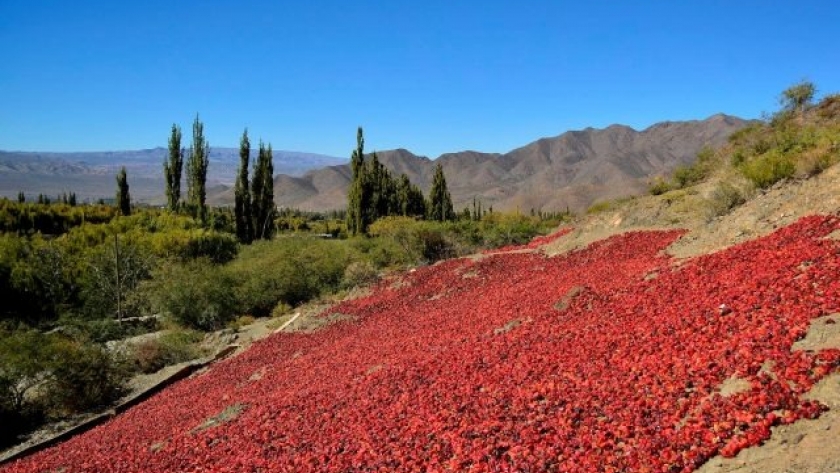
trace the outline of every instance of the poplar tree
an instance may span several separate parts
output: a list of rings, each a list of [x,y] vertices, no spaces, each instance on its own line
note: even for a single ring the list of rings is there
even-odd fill
[[[188,205],[194,217],[199,218],[202,223],[206,222],[207,213],[206,204],[206,183],[207,171],[209,164],[209,145],[204,137],[203,130],[203,125],[197,114],[193,126],[193,140],[191,145],[189,158],[187,164],[188,190]]]
[[[432,186],[429,197],[428,214],[429,220],[438,221],[447,221],[456,219],[450,194],[448,190],[445,178],[441,164],[437,163],[434,174]]]
[[[127,175],[126,168],[123,166],[118,174],[116,178],[117,182],[116,203],[122,215],[127,216],[131,214],[131,207],[129,189],[129,185],[127,179]]]
[[[243,133],[240,143],[240,165],[237,179],[235,185],[235,223],[237,236],[242,243],[250,243],[253,238],[253,221],[251,197],[249,183],[250,143],[246,129]]]
[[[251,198],[253,238],[270,239],[274,233],[274,224],[275,210],[273,186],[273,156],[271,144],[267,147],[260,141],[258,155],[251,186]]]
[[[362,127],[358,127],[357,132],[357,147],[353,152],[351,158],[351,163],[352,179],[348,195],[347,224],[348,232],[353,235],[366,233],[368,223],[365,214],[366,207],[365,196],[365,187],[366,173],[364,157],[364,140]]]
[[[398,214],[404,216],[420,217],[421,218],[425,217],[426,211],[426,205],[424,197],[421,190],[416,185],[412,184],[406,174],[402,174],[396,185],[397,187]]]
[[[168,158],[164,163],[164,170],[166,185],[167,208],[171,211],[177,211],[180,203],[181,193],[181,179],[183,166],[184,150],[181,146],[181,141],[182,135],[180,127],[173,123],[170,137],[168,143]]]

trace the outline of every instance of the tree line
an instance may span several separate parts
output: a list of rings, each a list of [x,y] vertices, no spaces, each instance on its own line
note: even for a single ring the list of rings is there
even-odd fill
[[[204,135],[204,125],[196,115],[192,130],[192,142],[188,152],[182,145],[182,132],[180,126],[173,123],[168,141],[168,154],[163,164],[167,209],[175,213],[184,211],[203,225],[208,225],[208,208],[206,202],[206,184],[210,150],[209,143]],[[271,144],[265,145],[261,140],[252,178],[249,182],[249,171],[251,146],[246,127],[240,141],[240,164],[235,185],[234,221],[237,238],[243,243],[249,243],[256,239],[269,239],[274,235],[276,211],[274,203],[273,174],[273,156]],[[126,170],[124,166],[117,175],[116,206],[122,215],[127,216],[131,214],[131,201]],[[181,184],[186,163],[187,200],[182,201]]]
[[[357,145],[351,156],[352,181],[348,193],[348,205],[346,215],[347,230],[350,235],[367,234],[369,225],[383,217],[402,216],[435,221],[452,221],[456,216],[441,164],[436,165],[429,197],[425,198],[419,187],[411,182],[405,173],[396,178],[380,161],[376,152],[365,160],[363,128],[357,129]],[[274,203],[273,168],[273,156],[271,144],[266,145],[260,140],[257,157],[249,180],[251,145],[246,127],[240,140],[240,163],[235,184],[234,221],[236,234],[239,241],[246,244],[258,239],[271,239],[276,229],[274,221],[278,214]],[[210,149],[204,134],[204,125],[196,115],[192,131],[192,142],[188,153],[182,146],[182,133],[178,124],[173,124],[168,142],[168,156],[163,166],[167,207],[172,212],[185,211],[203,224],[207,224],[206,183]],[[126,171],[124,166],[117,176],[116,206],[124,216],[130,215],[131,203]],[[181,178],[186,163],[187,201],[181,201]]]

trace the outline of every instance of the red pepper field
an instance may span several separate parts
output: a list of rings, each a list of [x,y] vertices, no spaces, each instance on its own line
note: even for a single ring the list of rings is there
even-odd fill
[[[823,406],[802,399],[814,382],[840,368],[840,350],[791,352],[792,343],[806,334],[811,319],[840,310],[840,242],[825,237],[840,227],[839,218],[815,215],[760,239],[714,254],[677,262],[662,251],[682,235],[679,231],[630,232],[591,245],[584,249],[551,258],[535,252],[490,253],[474,259],[459,259],[416,270],[381,285],[368,297],[342,303],[323,313],[353,316],[315,333],[278,334],[256,343],[241,355],[216,364],[207,372],[179,383],[103,425],[59,445],[0,468],[4,472],[424,472],[690,472],[718,453],[728,457],[769,437],[771,426],[821,414]],[[752,388],[724,398],[716,390],[733,375],[748,381]]]

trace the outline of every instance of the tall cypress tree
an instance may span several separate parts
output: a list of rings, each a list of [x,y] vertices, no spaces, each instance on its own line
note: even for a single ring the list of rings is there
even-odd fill
[[[206,204],[206,183],[207,171],[209,164],[209,145],[204,137],[203,130],[203,125],[197,114],[193,126],[193,140],[191,145],[189,159],[187,163],[188,185],[188,205],[194,217],[199,218],[202,223],[206,222],[207,213]]]
[[[129,185],[127,179],[127,175],[126,168],[123,166],[118,174],[116,178],[117,182],[116,203],[122,215],[127,216],[131,214],[131,206],[129,190]]]
[[[250,142],[247,133],[247,128],[243,133],[240,143],[240,165],[237,179],[235,185],[235,223],[237,236],[242,243],[250,243],[253,238],[253,231],[252,222],[253,222],[251,197],[249,183]]]
[[[451,196],[448,190],[441,164],[437,162],[429,198],[428,215],[429,219],[435,221],[445,221],[454,220],[455,216]]]
[[[351,163],[352,179],[348,195],[347,224],[348,232],[354,235],[367,232],[367,224],[365,216],[365,204],[364,200],[366,175],[364,156],[364,140],[362,127],[358,127],[357,132],[357,147],[353,152],[351,158]]]
[[[261,140],[259,147],[257,162],[255,166],[251,189],[251,198],[253,238],[270,239],[274,233],[274,225],[275,209],[273,187],[273,155],[271,145],[266,148]]]
[[[411,182],[406,174],[402,174],[396,185],[397,189],[396,191],[398,204],[397,215],[417,217],[423,218],[426,214],[426,205],[424,197],[421,190]]]
[[[164,163],[164,170],[166,185],[167,208],[171,211],[177,211],[180,203],[181,193],[181,179],[183,166],[184,150],[181,146],[181,141],[182,135],[180,127],[173,123],[170,137],[168,143],[168,159]]]

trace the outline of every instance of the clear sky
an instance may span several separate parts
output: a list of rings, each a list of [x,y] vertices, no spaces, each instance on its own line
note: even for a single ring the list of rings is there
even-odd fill
[[[347,157],[354,147],[356,126],[364,126],[368,150],[402,147],[433,158],[444,152],[466,150],[505,152],[544,136],[554,136],[568,130],[622,123],[640,129],[662,120],[702,119],[720,111],[752,119],[777,108],[778,92],[804,77],[815,82],[820,92],[840,92],[840,4],[830,0],[575,1],[339,0],[266,1],[114,0],[100,1],[0,0],[0,150],[77,151],[135,149],[165,146],[172,122],[182,125],[186,141],[194,115],[199,112],[211,146],[236,146],[246,125],[253,140],[261,137],[278,149],[304,151]]]

